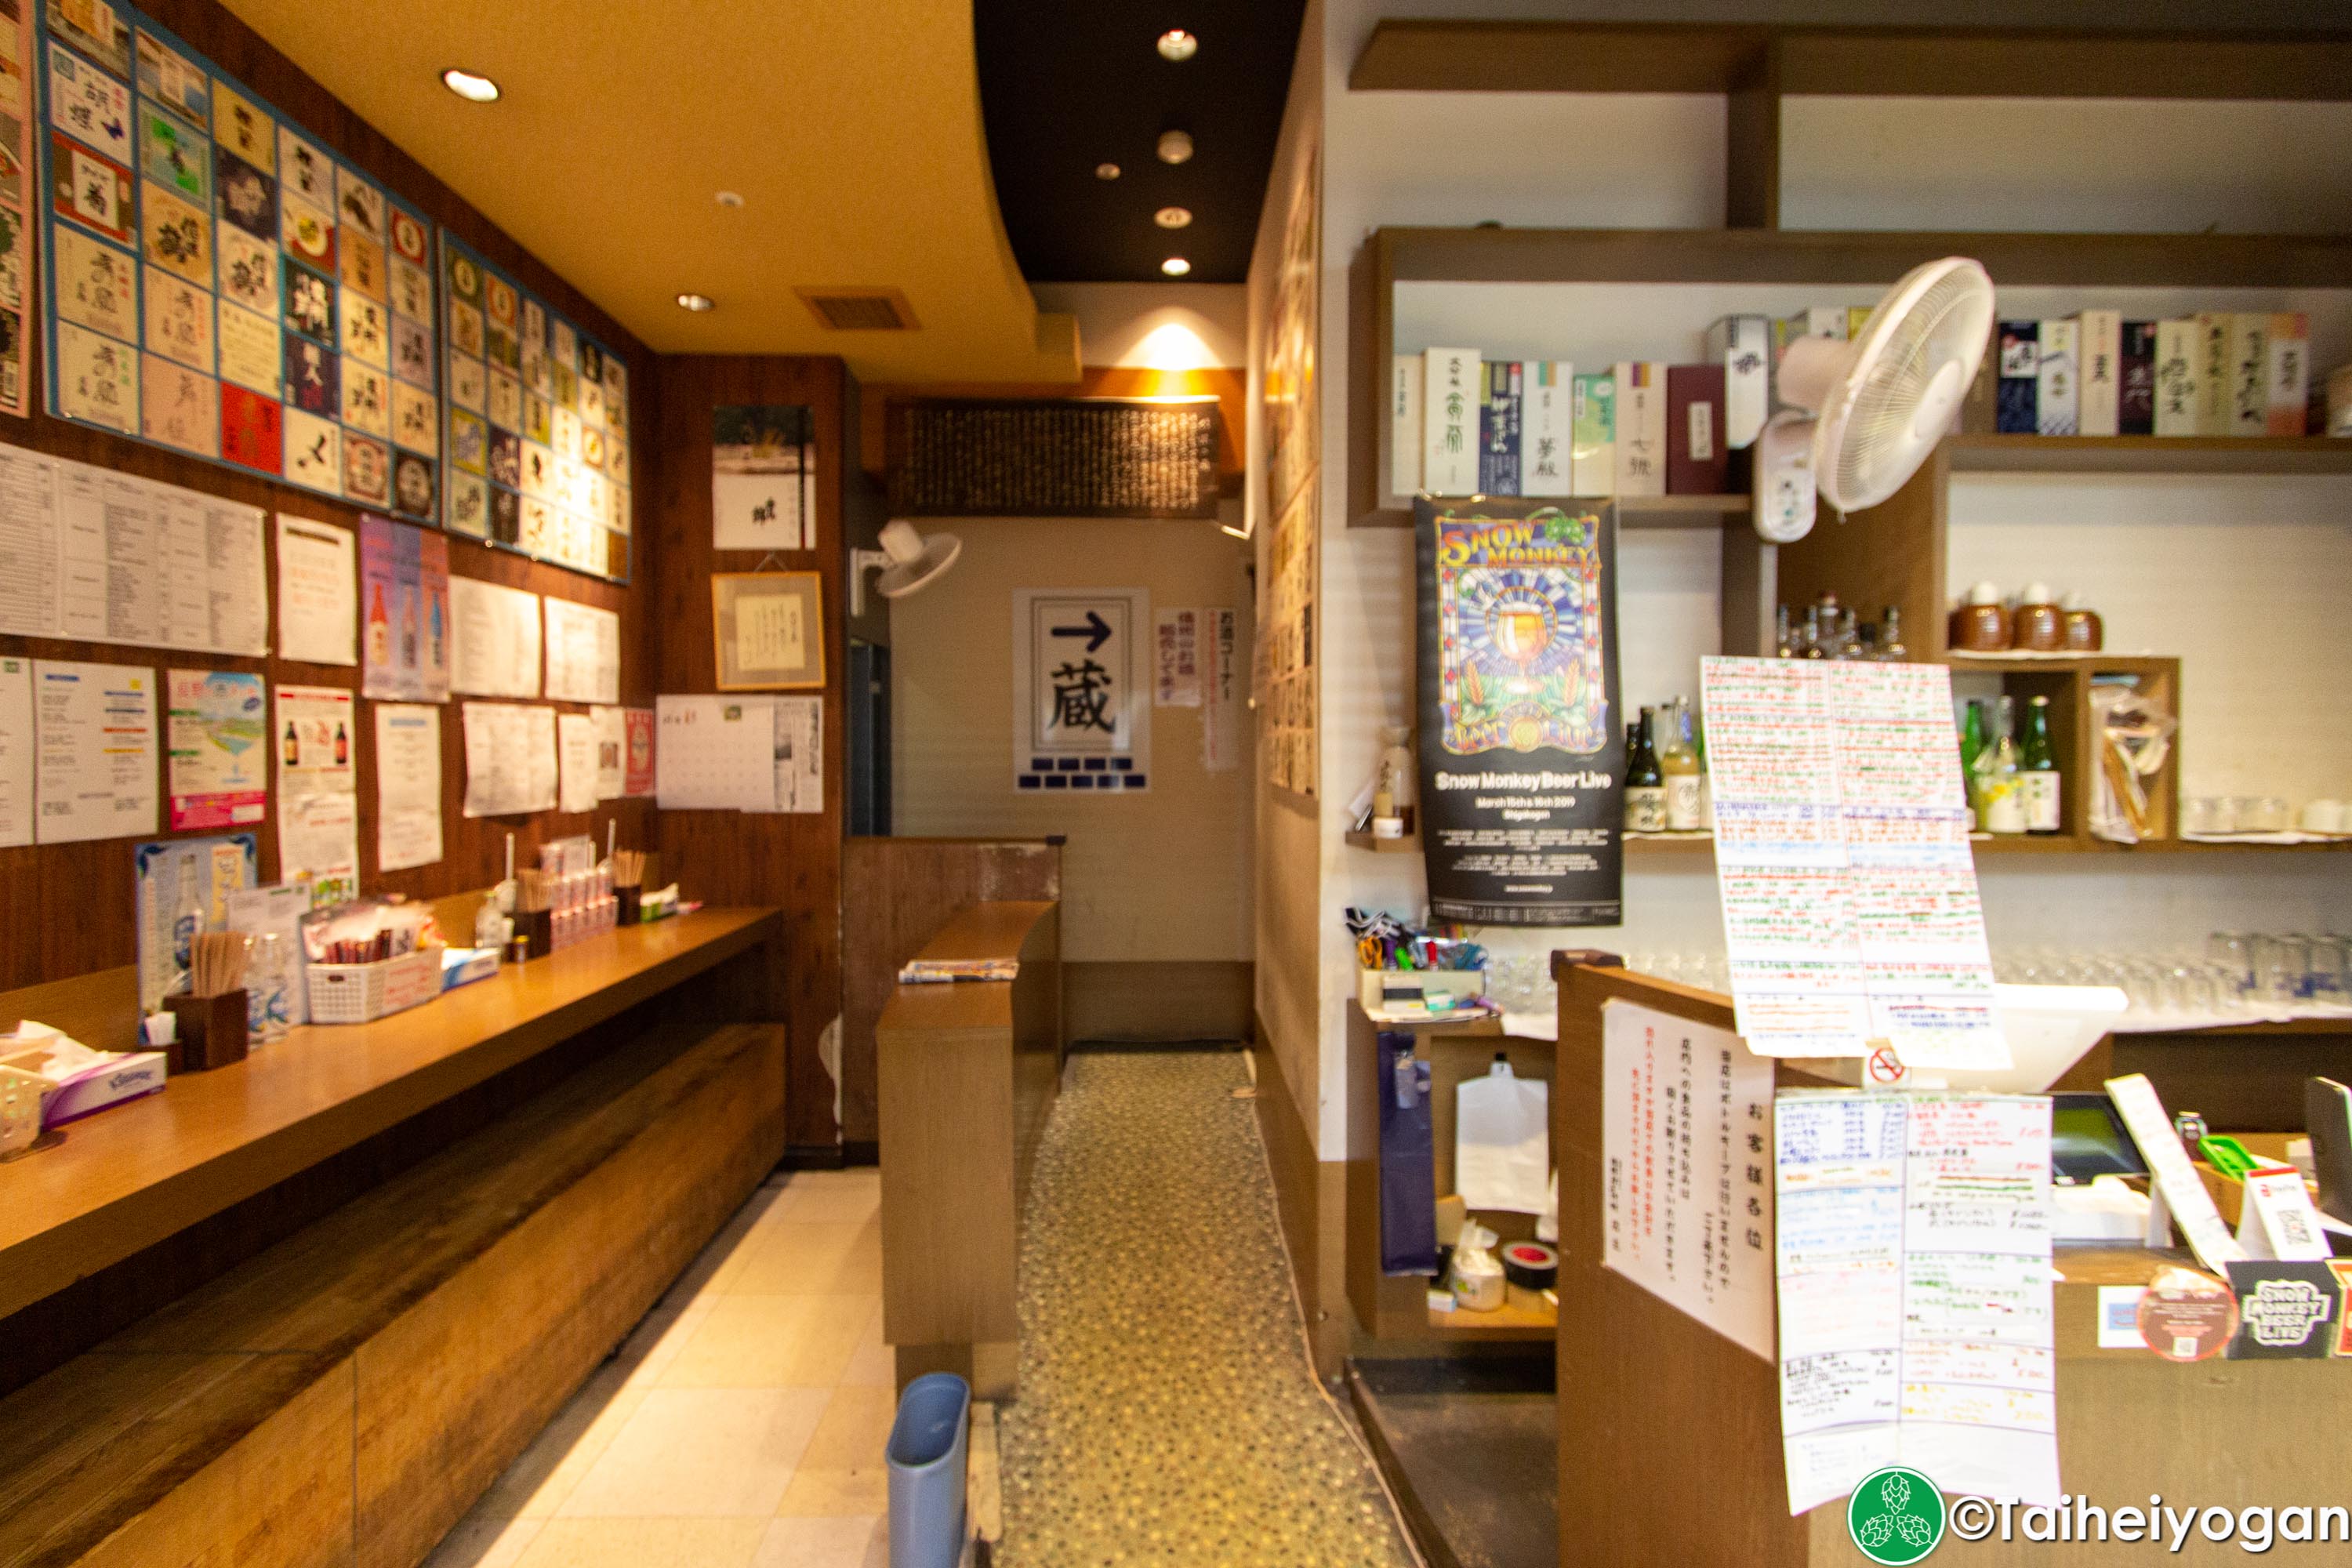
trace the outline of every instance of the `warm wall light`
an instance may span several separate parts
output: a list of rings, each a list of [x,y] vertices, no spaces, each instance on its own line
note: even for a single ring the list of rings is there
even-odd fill
[[[1181,277],[1189,273],[1191,267],[1189,260],[1181,257],[1171,257],[1162,261],[1161,268],[1163,274],[1172,277]]]
[[[1219,367],[1219,360],[1194,323],[1202,319],[1191,311],[1171,310],[1157,313],[1178,319],[1164,320],[1118,357],[1121,365],[1138,365],[1161,372],[1189,372]]]
[[[1181,28],[1171,28],[1160,36],[1156,42],[1156,48],[1162,58],[1173,62],[1180,62],[1190,59],[1198,51],[1198,40],[1194,35]]]
[[[716,193],[714,199],[719,206],[728,209],[740,209],[745,205],[745,198],[739,193],[730,190],[720,190]]]
[[[501,89],[488,77],[450,67],[442,73],[441,79],[449,90],[470,102],[486,103],[497,100],[501,95]]]
[[[676,303],[681,308],[692,313],[702,313],[709,311],[715,308],[715,301],[709,296],[693,292],[681,292],[676,296]]]

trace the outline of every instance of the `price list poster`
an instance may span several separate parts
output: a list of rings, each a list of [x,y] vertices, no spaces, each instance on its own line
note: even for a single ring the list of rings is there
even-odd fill
[[[1814,1057],[1864,1055],[1883,1041],[1908,1068],[2007,1068],[2011,1059],[1993,1012],[1993,983],[1960,779],[1948,672],[1942,666],[1710,658],[1702,662],[1710,768],[1717,816],[1716,853],[1738,1029],[1759,1054]]]
[[[37,133],[48,301],[48,404],[52,415],[421,522],[438,522],[440,419],[429,226],[424,217],[145,16],[108,0],[51,1],[37,47],[45,110]]]

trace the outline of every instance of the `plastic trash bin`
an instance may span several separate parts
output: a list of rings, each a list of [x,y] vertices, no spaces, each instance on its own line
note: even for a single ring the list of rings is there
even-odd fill
[[[965,1379],[950,1373],[921,1375],[909,1384],[900,1400],[886,1449],[888,1477],[889,1568],[955,1568],[961,1555],[965,1531],[966,1472],[971,1390]]]

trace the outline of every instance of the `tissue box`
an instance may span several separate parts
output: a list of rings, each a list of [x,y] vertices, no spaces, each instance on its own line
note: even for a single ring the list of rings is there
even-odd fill
[[[44,1127],[56,1127],[119,1103],[161,1091],[166,1084],[166,1056],[161,1051],[114,1053],[94,1051],[54,1030],[26,1022],[13,1038],[0,1039],[0,1065],[40,1076],[54,1085],[42,1118]]]

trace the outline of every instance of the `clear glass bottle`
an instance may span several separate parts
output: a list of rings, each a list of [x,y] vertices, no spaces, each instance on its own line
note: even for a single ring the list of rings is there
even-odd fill
[[[1807,608],[1806,617],[1800,657],[1808,659],[1820,659],[1826,657],[1825,634],[1821,608],[1817,605]]]
[[[1656,747],[1658,766],[1665,785],[1665,826],[1668,831],[1695,832],[1702,826],[1700,797],[1701,772],[1688,732],[1688,706],[1685,700],[1678,697],[1663,711],[1661,731]]]
[[[1786,605],[1780,605],[1776,611],[1775,636],[1775,652],[1777,658],[1791,658],[1795,654],[1794,637],[1790,609]]]
[[[2017,747],[2013,740],[2013,709],[2011,700],[2005,696],[1999,700],[1994,741],[1979,760],[1981,767],[1982,824],[1985,831],[2000,836],[2022,835],[2027,829],[2027,818],[2024,788],[2020,774]]]
[[[1908,650],[1902,635],[1899,606],[1889,605],[1884,610],[1877,656],[1882,662],[1903,662],[1907,660]]]
[[[1410,836],[1413,830],[1414,760],[1409,743],[1411,730],[1401,726],[1384,726],[1381,731],[1383,744],[1375,789],[1373,810],[1373,832],[1379,837],[1402,837]]]

